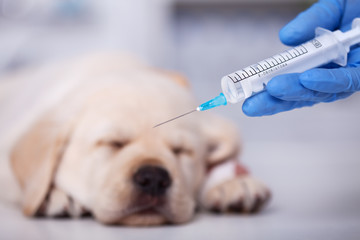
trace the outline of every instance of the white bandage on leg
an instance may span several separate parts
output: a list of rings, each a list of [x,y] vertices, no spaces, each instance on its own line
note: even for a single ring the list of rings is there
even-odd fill
[[[236,160],[229,160],[215,166],[211,170],[208,174],[202,189],[200,193],[200,199],[202,200],[204,199],[207,192],[214,187],[228,180],[230,180],[238,176],[243,174],[247,174],[247,170],[242,167]]]

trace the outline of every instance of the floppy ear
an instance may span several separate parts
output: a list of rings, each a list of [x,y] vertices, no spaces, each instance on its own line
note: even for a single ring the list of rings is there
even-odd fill
[[[59,161],[66,145],[69,131],[66,131],[59,121],[57,122],[50,118],[51,114],[47,114],[33,125],[30,128],[18,141],[13,148],[11,155],[11,164],[15,175],[22,189],[23,193],[22,206],[24,214],[28,216],[34,216],[44,200],[51,186],[54,174]]]
[[[206,163],[209,168],[222,162],[229,160],[233,160],[237,158],[240,153],[241,147],[241,142],[238,130],[233,123],[228,120],[222,118],[218,116],[212,115],[207,113],[203,115],[204,119],[202,121],[201,128],[206,139],[207,143],[207,152]]]
[[[183,75],[179,73],[166,70],[158,69],[156,69],[157,72],[161,74],[166,76],[181,86],[185,87],[186,88],[190,88],[190,85],[187,79]]]

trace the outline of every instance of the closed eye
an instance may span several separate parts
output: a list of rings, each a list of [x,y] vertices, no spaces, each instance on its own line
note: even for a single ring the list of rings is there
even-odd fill
[[[184,150],[182,148],[178,147],[174,147],[172,150],[175,156],[176,155],[180,155]]]
[[[111,149],[117,150],[121,149],[126,146],[129,142],[130,141],[120,140],[102,140],[104,141],[99,141],[98,144],[99,146],[103,146],[113,148]]]
[[[173,152],[175,156],[179,156],[184,154],[191,155],[192,151],[183,147],[173,147],[172,149],[172,153]]]
[[[114,140],[115,141],[111,141],[107,144],[113,148],[118,149],[123,148],[127,143],[126,141],[122,141]]]

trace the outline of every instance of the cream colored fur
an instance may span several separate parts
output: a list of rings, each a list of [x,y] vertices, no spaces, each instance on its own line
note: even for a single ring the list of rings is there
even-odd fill
[[[207,184],[207,170],[219,163],[239,158],[240,150],[239,134],[233,124],[221,118],[205,113],[196,113],[155,129],[155,124],[192,109],[197,105],[187,86],[186,81],[177,75],[153,69],[127,57],[109,56],[104,55],[83,58],[66,63],[26,70],[3,77],[0,83],[1,114],[6,117],[0,122],[3,133],[0,140],[2,157],[1,164],[6,165],[10,158],[13,173],[21,189],[20,199],[25,215],[32,216],[38,215],[55,216],[66,214],[76,218],[85,213],[91,213],[98,221],[108,224],[153,225],[168,223],[183,223],[193,219],[195,206],[199,205],[205,208],[224,212],[228,211],[249,212],[256,210],[269,199],[269,192],[264,185],[247,174],[240,174],[225,176],[223,181]],[[141,211],[152,205],[153,199],[142,199],[143,203],[138,204],[137,194],[131,179],[135,171],[145,165],[161,166],[169,172],[173,183],[166,193],[166,201],[154,213],[142,214]],[[2,184],[9,188],[12,175],[7,167],[2,176],[8,178]],[[201,191],[205,184],[207,191]]]

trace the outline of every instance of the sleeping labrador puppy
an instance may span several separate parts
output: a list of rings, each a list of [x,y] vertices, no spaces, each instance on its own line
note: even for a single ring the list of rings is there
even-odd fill
[[[237,130],[231,122],[206,112],[196,113],[159,127],[152,128],[158,123],[195,108],[197,104],[190,92],[187,82],[178,75],[150,68],[130,59],[114,56],[99,56],[75,61],[68,64],[59,64],[44,71],[32,70],[16,74],[16,81],[23,81],[31,79],[33,83],[40,79],[51,87],[38,90],[36,95],[48,95],[32,105],[43,105],[42,110],[29,115],[32,120],[28,122],[13,143],[10,157],[13,172],[22,190],[22,206],[24,214],[28,216],[62,216],[79,217],[90,213],[100,222],[106,224],[145,225],[158,225],[168,223],[180,224],[190,221],[194,215],[195,209],[200,208],[221,212],[249,213],[258,211],[269,199],[270,193],[266,186],[251,176],[248,172],[238,161],[241,148],[239,136]]]

